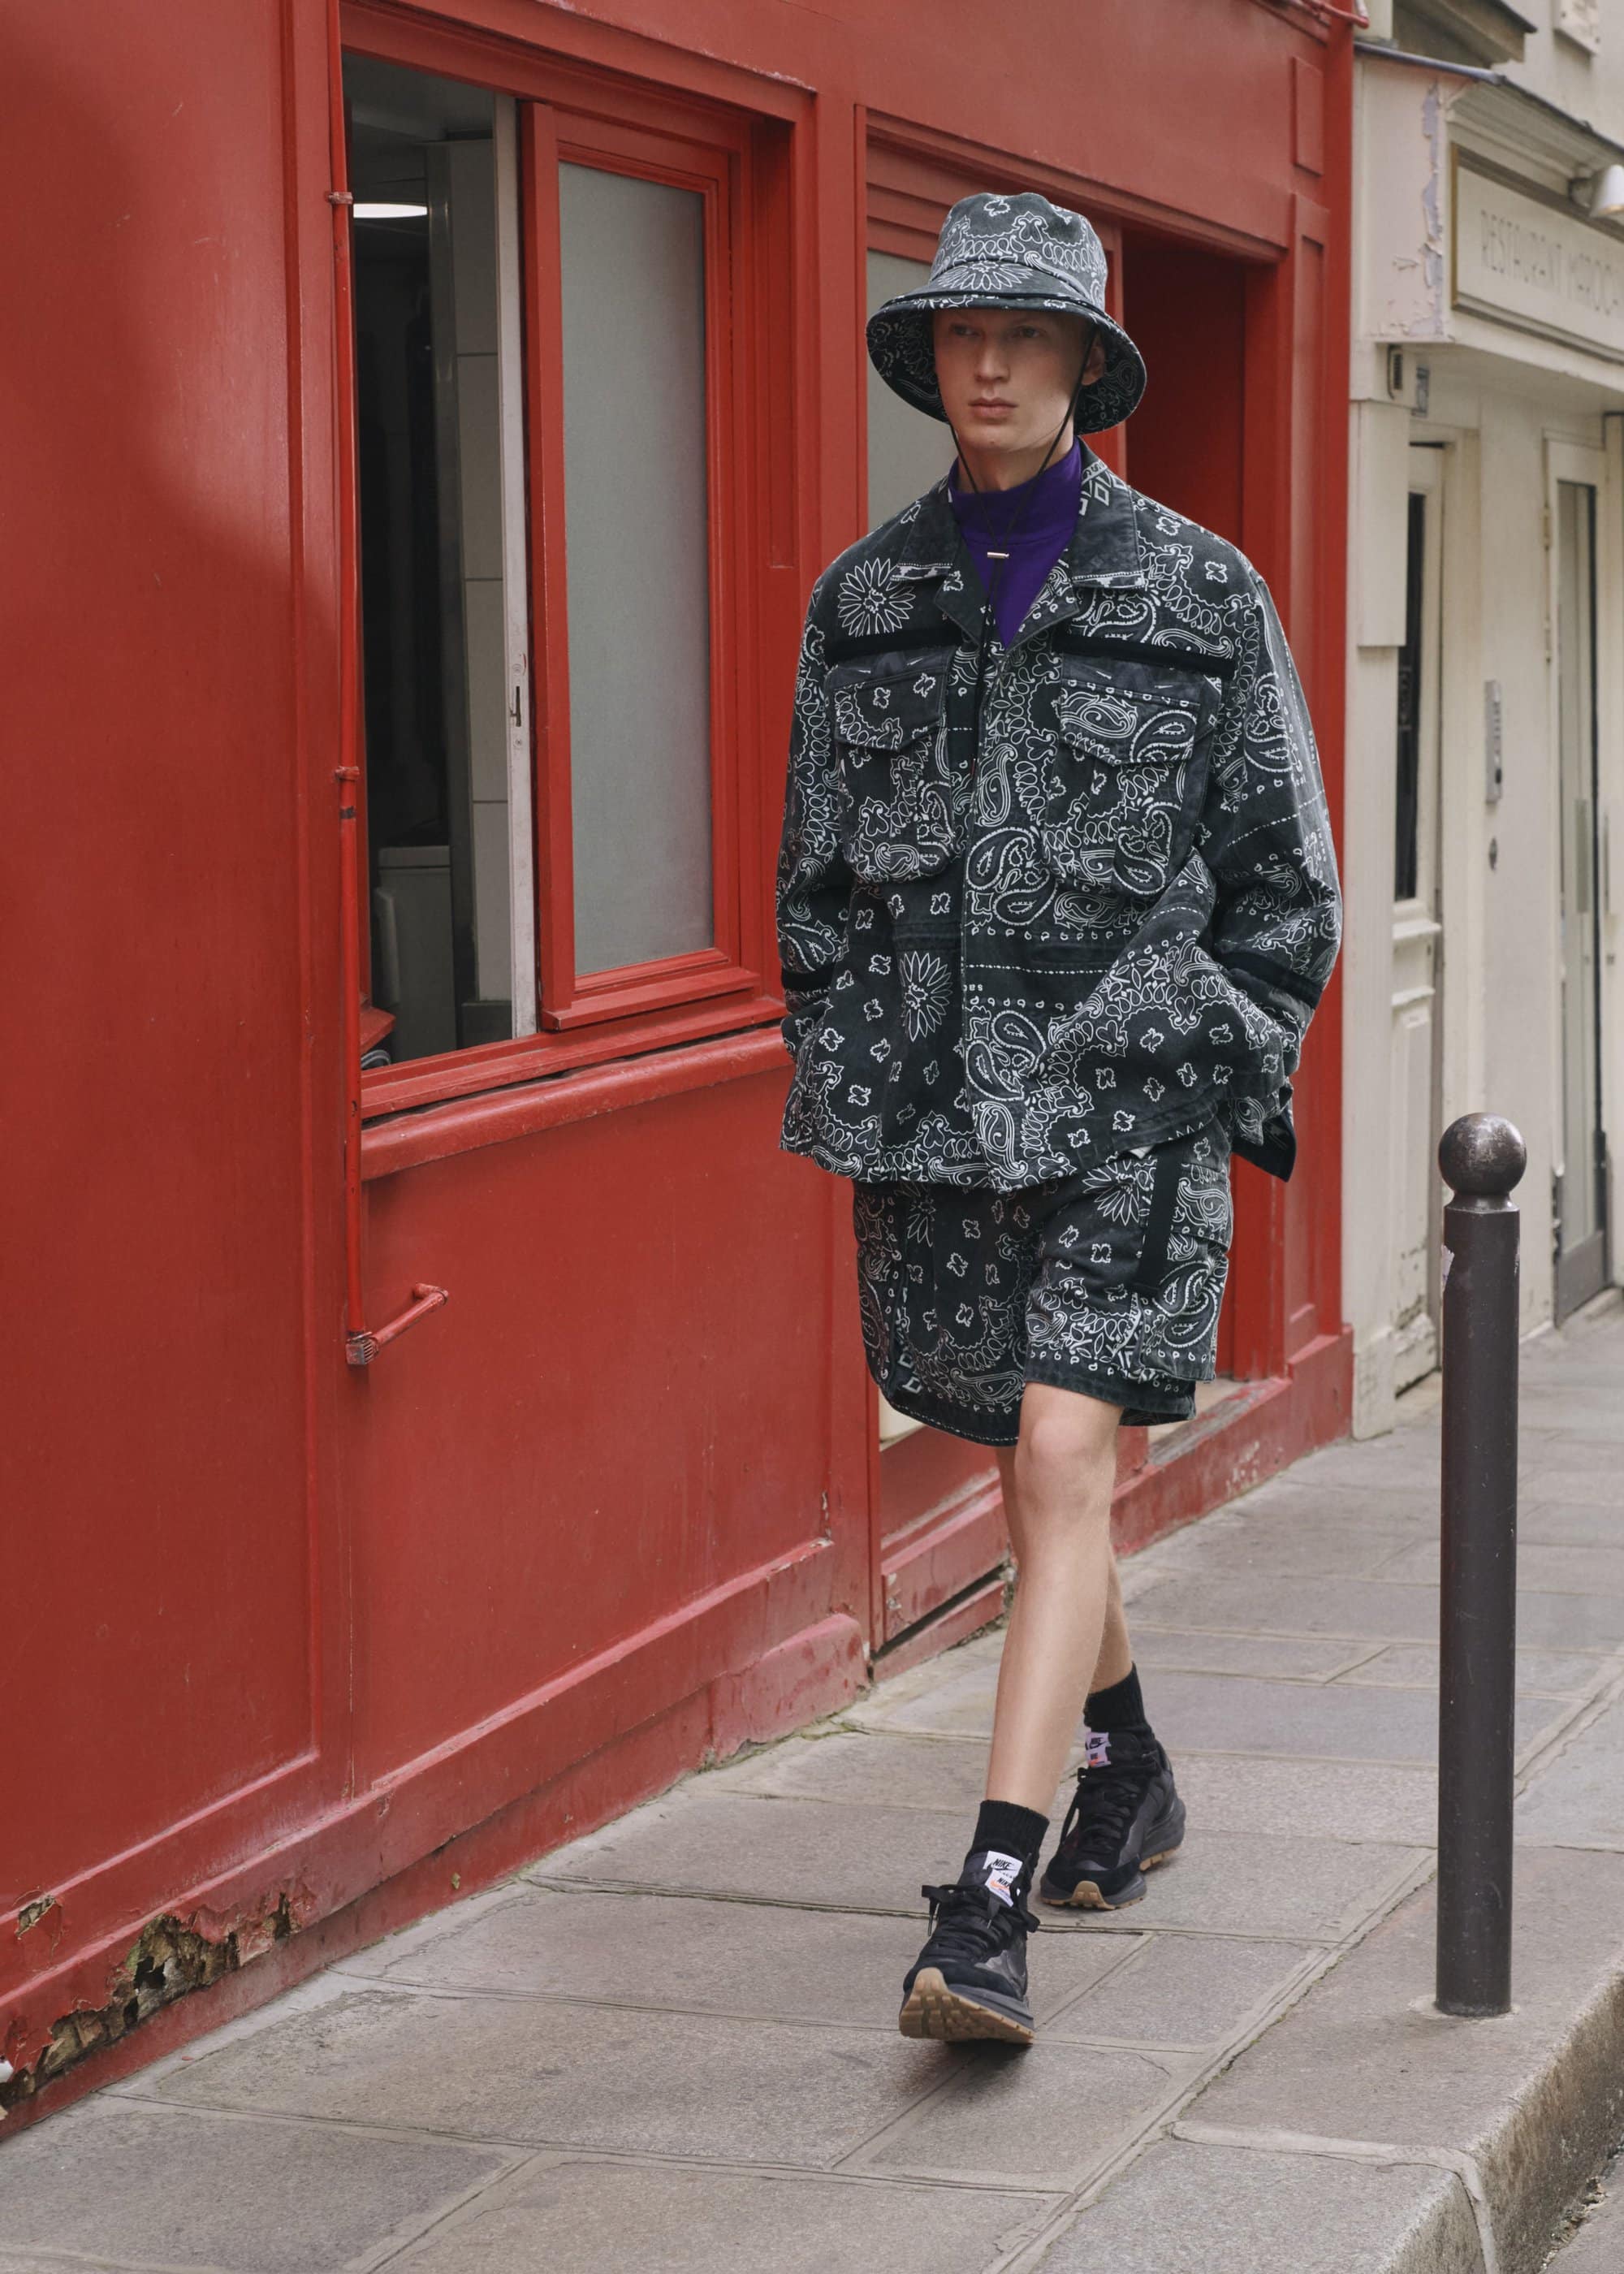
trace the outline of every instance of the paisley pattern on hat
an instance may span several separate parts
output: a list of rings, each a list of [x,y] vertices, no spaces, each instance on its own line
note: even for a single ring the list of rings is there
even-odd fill
[[[1033,270],[1055,274],[1094,303],[1103,303],[1107,273],[1106,255],[1096,232],[1083,216],[1034,193],[996,198],[981,192],[960,200],[951,208],[943,226],[932,267],[932,284],[957,285],[956,271],[972,267],[1003,267],[1023,274]]]
[[[835,561],[813,591],[800,657],[776,893],[786,1041],[795,1058],[781,1142],[845,1177],[1016,1191],[1088,1171],[1107,1158],[1221,1123],[1244,1156],[1282,1177],[1292,1167],[1291,1074],[1339,946],[1341,910],[1335,860],[1307,706],[1267,585],[1235,546],[1132,489],[1086,452],[1078,527],[1007,651],[984,618],[984,605],[943,483]]]
[[[884,304],[868,321],[868,354],[883,380],[911,405],[939,418],[944,418],[936,377],[931,316],[938,309],[992,305],[1086,317],[1094,326],[1107,358],[1105,372],[1084,391],[1076,422],[1079,432],[1096,432],[1122,422],[1136,405],[1147,383],[1143,360],[1131,337],[1105,311],[1107,262],[1101,239],[1085,217],[1033,192],[995,196],[982,192],[957,201],[944,220],[928,283]]]

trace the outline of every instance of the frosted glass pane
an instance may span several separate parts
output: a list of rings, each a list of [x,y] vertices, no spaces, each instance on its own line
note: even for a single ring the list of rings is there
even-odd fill
[[[711,869],[703,203],[698,193],[566,163],[560,169],[575,954],[577,972],[587,974],[706,946],[714,941]]]
[[[953,463],[953,443],[947,424],[913,409],[885,383],[869,362],[868,368],[868,462],[869,526],[876,527],[934,485]],[[928,263],[870,251],[867,267],[868,312],[870,315],[887,299],[925,284],[930,273]]]

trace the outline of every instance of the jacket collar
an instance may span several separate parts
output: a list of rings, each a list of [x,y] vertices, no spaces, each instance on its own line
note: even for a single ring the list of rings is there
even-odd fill
[[[1090,590],[1143,590],[1147,584],[1135,502],[1137,494],[1083,443],[1083,475],[1078,519],[1066,549],[1054,566],[1028,613],[1018,643],[1083,613]],[[938,583],[935,596],[941,613],[973,638],[980,636],[986,606],[980,578],[952,512],[945,474],[917,503],[905,526],[898,565],[901,578],[912,584]]]

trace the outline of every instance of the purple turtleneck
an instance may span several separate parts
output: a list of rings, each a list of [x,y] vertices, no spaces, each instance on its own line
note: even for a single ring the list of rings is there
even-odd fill
[[[991,591],[994,573],[999,571],[995,613],[999,639],[1009,647],[1054,564],[1066,548],[1077,523],[1082,485],[1081,442],[1074,441],[1067,455],[1026,482],[1007,490],[978,492],[960,486],[957,460],[950,476],[950,504],[986,590]],[[1007,546],[1011,557],[1002,563],[989,558],[989,549]]]

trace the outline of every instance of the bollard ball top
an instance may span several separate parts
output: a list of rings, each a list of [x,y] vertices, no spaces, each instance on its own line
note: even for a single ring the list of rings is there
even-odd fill
[[[1459,1118],[1444,1133],[1439,1148],[1439,1162],[1445,1179],[1456,1193],[1496,1198],[1508,1193],[1521,1179],[1526,1166],[1526,1148],[1521,1134],[1510,1122],[1494,1114],[1473,1113]]]

